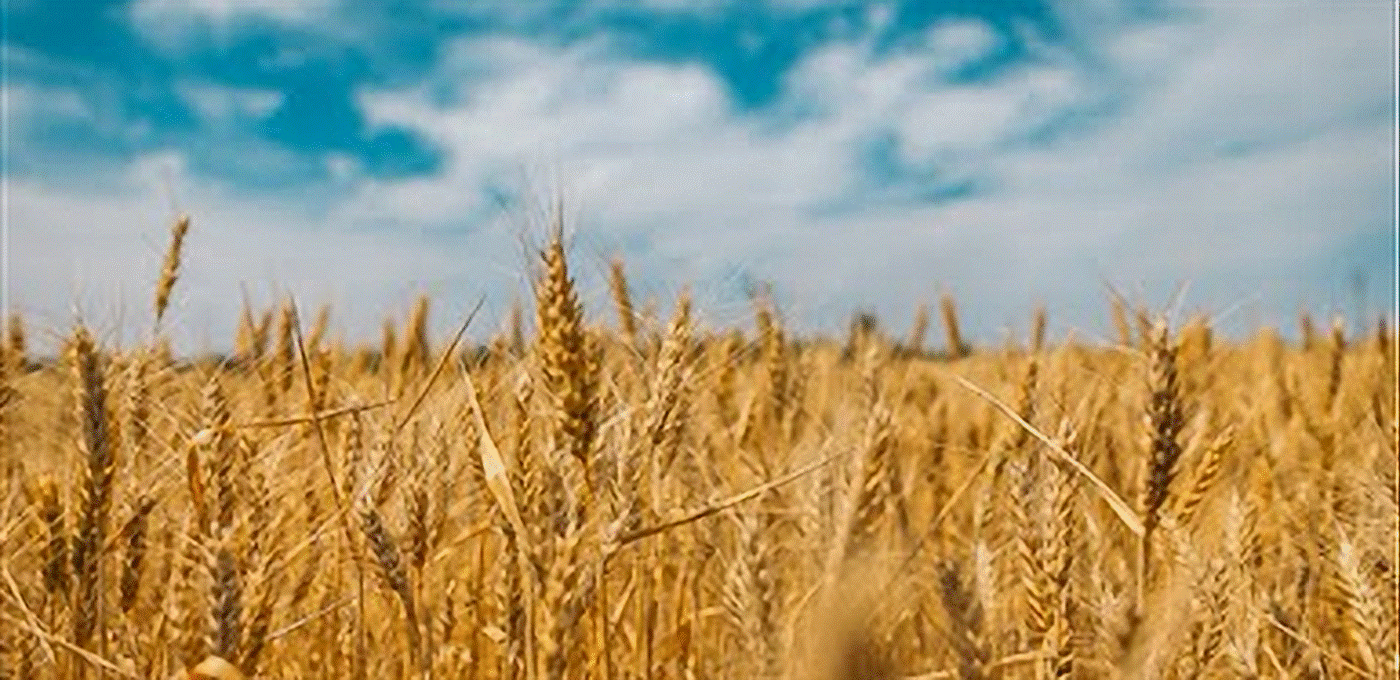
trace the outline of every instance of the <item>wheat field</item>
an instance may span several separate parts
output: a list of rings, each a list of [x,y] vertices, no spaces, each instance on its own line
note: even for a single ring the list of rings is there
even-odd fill
[[[329,340],[329,309],[305,320],[291,301],[269,310],[245,309],[233,355],[193,360],[172,355],[161,332],[189,220],[177,222],[154,301],[153,341],[137,347],[107,347],[79,325],[56,362],[27,355],[23,319],[11,319],[0,363],[0,678],[490,678],[494,679],[1287,678],[1397,678],[1397,336],[1383,322],[1349,335],[1341,321],[1320,331],[1305,317],[1296,343],[1267,328],[1239,342],[1217,339],[1204,319],[1177,322],[1120,300],[1112,305],[1116,342],[1047,344],[1043,311],[1025,341],[980,349],[961,337],[954,300],[942,299],[936,340],[925,308],[907,338],[889,338],[869,318],[836,341],[792,337],[769,299],[755,297],[751,332],[703,327],[684,293],[665,320],[634,309],[621,261],[611,267],[612,310],[582,310],[558,230],[547,237],[532,275],[535,296],[480,347],[462,339],[498,321],[478,319],[454,338],[430,338],[426,299],[371,348]]]

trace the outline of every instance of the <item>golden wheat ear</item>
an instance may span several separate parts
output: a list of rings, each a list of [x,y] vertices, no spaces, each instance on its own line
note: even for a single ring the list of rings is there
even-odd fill
[[[171,293],[178,278],[184,240],[190,226],[190,220],[187,215],[181,214],[177,218],[172,227],[170,244],[165,254],[160,277],[157,287],[154,303],[155,321],[158,327],[167,310]]]

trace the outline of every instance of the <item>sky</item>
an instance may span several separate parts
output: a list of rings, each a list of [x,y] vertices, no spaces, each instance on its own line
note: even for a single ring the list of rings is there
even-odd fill
[[[497,331],[514,298],[528,299],[532,248],[561,209],[583,301],[593,319],[613,318],[604,276],[609,258],[623,258],[636,296],[664,313],[682,287],[690,287],[705,326],[746,325],[749,291],[768,284],[788,324],[801,331],[841,333],[854,310],[873,311],[892,334],[905,332],[918,305],[950,293],[958,302],[965,334],[985,344],[1023,335],[1037,304],[1048,308],[1052,336],[1111,340],[1110,290],[1180,319],[1206,313],[1227,333],[1294,324],[1302,308],[1322,317],[1394,315],[1396,299],[1395,13],[1390,0],[889,0],[874,2],[797,0],[4,0],[5,305],[24,316],[37,340],[65,333],[79,317],[114,345],[137,342],[153,333],[151,302],[173,216],[183,210],[193,220],[165,331],[182,350],[227,349],[245,299],[258,309],[291,295],[304,310],[331,303],[335,332],[350,340],[373,338],[385,317],[404,318],[420,293],[432,297],[434,326],[443,333],[484,300],[475,338]]]

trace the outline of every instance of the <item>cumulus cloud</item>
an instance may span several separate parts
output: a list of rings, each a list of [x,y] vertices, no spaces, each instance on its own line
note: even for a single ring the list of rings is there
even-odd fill
[[[747,278],[772,280],[799,326],[832,328],[856,306],[873,308],[898,325],[918,303],[948,288],[963,302],[969,332],[992,340],[1003,326],[1022,326],[1037,301],[1058,312],[1058,329],[1104,335],[1105,282],[1163,304],[1188,280],[1188,304],[1215,311],[1246,304],[1227,329],[1288,320],[1299,305],[1349,305],[1348,276],[1353,268],[1373,276],[1370,306],[1394,305],[1393,247],[1393,172],[1388,27],[1362,4],[1291,3],[1286,7],[1196,6],[1157,20],[1108,22],[1079,17],[1073,27],[1092,57],[1032,44],[1028,58],[975,83],[951,80],[953,71],[988,54],[1005,35],[973,20],[934,24],[913,46],[880,52],[871,38],[834,41],[807,52],[786,76],[777,102],[758,111],[738,107],[722,77],[703,63],[664,63],[633,58],[603,37],[564,46],[498,36],[461,38],[445,48],[433,72],[419,84],[363,88],[357,100],[371,127],[407,127],[446,151],[447,162],[431,177],[373,179],[342,156],[326,158],[337,188],[335,200],[256,199],[182,173],[188,207],[197,217],[182,304],[191,327],[225,338],[237,310],[239,281],[276,282],[312,298],[335,298],[348,331],[363,335],[420,286],[447,295],[448,307],[486,293],[498,311],[522,285],[516,216],[559,192],[566,198],[586,286],[614,250],[626,254],[644,298],[689,281],[715,309],[729,309]],[[17,230],[14,250],[41,254],[17,269],[19,298],[54,317],[74,276],[143,292],[155,272],[168,204],[153,197],[150,158],[132,166],[124,185],[102,196],[25,181],[12,187],[12,223],[53,225],[47,232]],[[227,92],[191,92],[201,110],[254,116],[267,109]],[[87,249],[92,243],[126,258],[103,265]],[[929,199],[943,184],[967,189],[953,198]]]

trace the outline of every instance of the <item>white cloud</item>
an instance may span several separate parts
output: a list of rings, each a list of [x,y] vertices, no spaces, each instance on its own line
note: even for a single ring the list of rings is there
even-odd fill
[[[183,350],[226,349],[246,289],[255,305],[264,306],[290,291],[306,309],[331,300],[341,327],[364,334],[387,315],[401,316],[418,292],[431,293],[442,322],[451,324],[487,289],[510,290],[514,281],[499,264],[510,265],[510,231],[489,231],[473,244],[459,237],[435,238],[431,249],[419,234],[335,223],[322,208],[239,195],[206,180],[192,177],[179,154],[155,154],[138,159],[114,185],[103,189],[58,187],[20,177],[10,181],[11,301],[34,327],[34,335],[42,340],[70,328],[75,311],[114,340],[131,341],[150,331],[151,301],[166,242],[173,209],[166,179],[173,178],[179,207],[193,216],[169,321],[173,339]]]
[[[225,40],[233,29],[243,22],[256,20],[279,24],[314,28],[323,25],[338,7],[340,0],[136,0],[129,8],[132,23],[144,38],[158,47],[172,51],[180,50],[211,35],[220,41]]]
[[[62,143],[53,132],[68,127],[82,129],[95,137],[122,143],[135,143],[148,138],[151,132],[149,120],[127,117],[117,104],[114,91],[91,91],[68,85],[13,80],[5,85],[8,101],[7,122],[11,128],[14,153],[31,155],[21,156],[21,162],[34,160],[35,148],[51,151]]]
[[[8,112],[12,121],[35,121],[47,118],[62,118],[95,122],[98,116],[97,112],[78,90],[72,88],[40,85],[33,83],[14,82],[5,84],[8,100]]]
[[[1103,329],[1104,281],[1166,301],[1180,281],[1193,281],[1189,302],[1218,310],[1248,299],[1254,312],[1237,323],[1288,320],[1298,305],[1346,302],[1348,268],[1359,264],[1384,277],[1371,303],[1394,304],[1378,260],[1353,262],[1358,243],[1377,238],[1391,198],[1393,134],[1387,117],[1390,39],[1381,16],[1324,3],[1265,11],[1210,5],[1174,21],[1124,26],[1083,20],[1076,30],[1094,41],[1098,63],[1085,68],[1052,49],[986,83],[953,86],[941,80],[949,65],[988,48],[975,24],[935,26],[924,41],[934,48],[876,56],[865,42],[834,43],[806,56],[789,76],[776,110],[811,112],[794,123],[766,113],[735,115],[724,82],[704,67],[620,59],[604,40],[564,49],[499,38],[458,41],[425,85],[360,94],[371,125],[406,125],[449,152],[440,175],[403,180],[371,179],[345,157],[326,160],[349,195],[331,204],[253,201],[186,176],[196,223],[181,301],[189,327],[221,339],[236,316],[239,281],[276,281],[314,300],[334,295],[351,329],[369,334],[384,311],[405,308],[415,286],[426,285],[463,307],[485,292],[501,310],[520,278],[514,224],[473,222],[496,207],[484,185],[534,189],[536,201],[562,191],[576,219],[578,268],[588,278],[612,249],[628,247],[638,287],[663,294],[671,285],[694,280],[701,296],[723,297],[742,271],[777,282],[798,321],[831,323],[860,304],[899,319],[946,284],[961,299],[970,331],[990,338],[1001,324],[1022,322],[1036,302],[1045,301],[1063,326]],[[59,322],[69,275],[143,295],[156,273],[166,207],[146,165],[137,165],[122,189],[101,196],[21,181],[11,189],[17,237],[19,298]],[[921,188],[903,185],[871,200],[863,152],[890,134],[903,161],[982,181],[987,192],[943,205],[912,205],[904,198]],[[1009,143],[1057,116],[1078,116],[1110,104],[1081,128],[1039,146]]]
[[[939,281],[950,282],[995,317],[1029,307],[1038,290],[1096,308],[1103,300],[1100,280],[1145,285],[1160,303],[1180,281],[1194,280],[1197,301],[1222,307],[1256,295],[1263,310],[1288,315],[1297,303],[1337,303],[1336,288],[1353,262],[1336,261],[1354,242],[1374,234],[1390,188],[1388,126],[1383,118],[1356,119],[1388,101],[1388,38],[1377,16],[1301,3],[1280,16],[1259,18],[1231,7],[1197,12],[1169,22],[1120,26],[1080,21],[1109,59],[1092,70],[1075,67],[1056,49],[990,83],[956,86],[938,84],[949,63],[975,58],[993,46],[980,23],[936,25],[927,36],[931,49],[876,58],[862,42],[831,45],[807,57],[788,78],[788,99],[815,102],[821,114],[777,135],[763,132],[760,120],[660,113],[688,88],[705,92],[703,111],[721,110],[718,85],[698,87],[710,74],[648,79],[630,75],[649,67],[599,59],[584,52],[533,51],[525,67],[472,87],[472,96],[448,107],[433,107],[412,93],[378,93],[367,98],[383,119],[418,127],[463,158],[442,179],[416,183],[413,204],[420,219],[432,221],[431,195],[470,195],[485,158],[514,158],[526,164],[571,168],[592,228],[609,230],[598,238],[618,243],[643,233],[655,257],[684,261],[711,281],[736,262],[806,293],[805,306],[836,315],[864,300],[884,300],[888,311],[909,308]],[[859,145],[891,130],[909,163],[952,162],[949,172],[986,178],[992,193],[943,207],[869,206],[821,218],[819,210],[860,182]],[[1045,149],[1003,144],[1053,119],[1116,100],[1121,109]],[[608,86],[601,100],[563,95],[569,83],[639,82],[631,98]],[[1238,156],[1220,155],[1222,142],[1259,140],[1273,144]],[[494,54],[478,45],[463,45],[465,53]],[[552,93],[548,106],[527,98]]]
[[[947,61],[946,70],[955,69],[985,57],[1000,44],[1002,38],[985,22],[973,20],[953,20],[940,23],[927,33],[925,45],[937,57]]]
[[[242,121],[262,119],[274,112],[283,102],[285,95],[280,91],[251,88],[237,88],[218,85],[189,83],[177,87],[177,92],[208,122],[227,125]]]
[[[893,6],[887,3],[881,2],[871,4],[866,8],[865,15],[866,22],[870,29],[877,32],[887,30],[895,17],[895,10]]]
[[[1152,109],[1139,108],[1141,124],[1152,127],[1166,144],[1266,139],[1279,134],[1308,132],[1343,123],[1363,113],[1378,113],[1391,104],[1392,68],[1389,57],[1393,45],[1391,27],[1380,21],[1376,7],[1359,3],[1323,4],[1318,7],[1292,3],[1268,12],[1223,10],[1221,19],[1230,22],[1208,36],[1171,71],[1170,78],[1153,92]]]
[[[261,17],[291,23],[307,22],[322,16],[336,5],[339,0],[138,0],[131,9],[137,17],[175,19],[196,19],[216,24],[227,24],[240,18]]]
[[[1057,68],[1037,68],[1019,72],[1014,76],[989,84],[952,87],[919,95],[897,114],[895,121],[907,160],[918,165],[943,152],[987,151],[1015,135],[1022,134],[1049,122],[1051,117],[1086,99],[1085,88],[1076,74]]]

